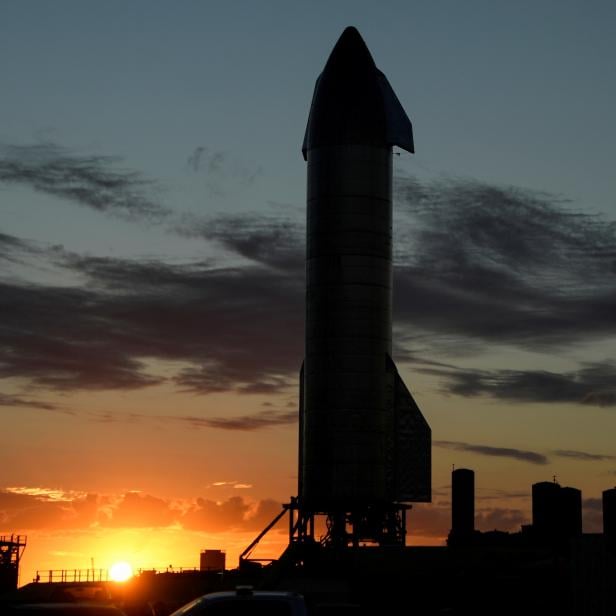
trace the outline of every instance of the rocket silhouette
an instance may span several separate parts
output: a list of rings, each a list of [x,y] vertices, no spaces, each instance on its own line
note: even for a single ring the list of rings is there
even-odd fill
[[[305,357],[300,377],[299,501],[301,509],[315,513],[354,512],[431,499],[431,430],[392,361],[392,146],[414,153],[412,124],[384,74],[378,68],[357,29],[345,28],[316,83],[302,149],[307,165],[307,216]]]

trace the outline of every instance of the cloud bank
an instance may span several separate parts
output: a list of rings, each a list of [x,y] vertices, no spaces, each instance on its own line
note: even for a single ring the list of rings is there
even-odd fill
[[[261,531],[282,509],[282,504],[274,499],[252,500],[237,495],[221,501],[199,497],[192,500],[173,501],[138,492],[129,492],[119,495],[103,495],[91,493],[58,495],[55,490],[48,493],[40,489],[30,493],[20,488],[0,488],[0,526],[21,530],[60,529],[129,528],[161,528],[179,525],[186,530],[209,532],[238,531]]]
[[[139,173],[122,169],[118,158],[75,154],[53,143],[30,146],[3,146],[0,161],[0,183],[27,186],[103,213],[145,223],[155,221],[177,235],[216,243],[245,264],[230,267],[218,262],[167,263],[161,260],[131,260],[73,254],[58,248],[37,246],[7,233],[0,235],[0,258],[16,260],[26,255],[53,263],[83,280],[81,285],[66,287],[39,284],[16,278],[1,280],[0,378],[28,379],[37,387],[64,391],[141,388],[167,381],[179,389],[204,394],[225,391],[274,394],[295,387],[303,353],[304,285],[304,226],[292,216],[275,214],[197,218],[168,210],[149,197],[153,183]],[[406,177],[396,178],[395,209],[394,318],[397,360],[413,362],[414,369],[436,375],[444,392],[459,396],[485,396],[514,402],[561,402],[609,407],[616,405],[616,363],[609,357],[563,373],[532,370],[471,370],[434,362],[430,355],[434,348],[458,358],[461,353],[483,353],[503,345],[541,352],[574,352],[579,344],[616,336],[616,225],[598,216],[581,213],[557,196],[456,178],[426,182]],[[148,369],[150,360],[177,362],[178,370],[164,378]],[[218,163],[196,150],[190,164],[195,171]]]

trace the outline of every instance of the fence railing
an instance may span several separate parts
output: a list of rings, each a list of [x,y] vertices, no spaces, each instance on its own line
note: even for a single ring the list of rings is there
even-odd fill
[[[70,569],[48,570],[37,570],[35,580],[37,582],[96,582],[109,581],[109,573],[107,569],[90,569]]]
[[[65,569],[43,570],[37,570],[34,582],[47,582],[51,583],[68,582],[72,583],[77,582],[106,582],[113,581],[110,577],[108,569],[101,568],[97,569],[88,568],[86,569]],[[199,571],[199,567],[175,567],[171,565],[166,567],[142,568],[135,570],[134,575],[151,575],[165,573],[182,573]]]

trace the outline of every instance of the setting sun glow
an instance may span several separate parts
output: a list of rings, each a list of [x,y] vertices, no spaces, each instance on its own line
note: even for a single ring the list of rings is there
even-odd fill
[[[119,582],[123,582],[129,579],[133,575],[133,571],[131,565],[126,562],[117,562],[110,567],[109,574],[112,581]]]

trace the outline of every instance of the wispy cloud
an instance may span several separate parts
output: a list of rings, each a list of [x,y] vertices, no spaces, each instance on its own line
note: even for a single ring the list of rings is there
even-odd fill
[[[272,409],[248,414],[210,417],[186,415],[156,415],[136,413],[129,413],[115,414],[107,412],[102,413],[89,413],[94,420],[107,423],[134,422],[178,423],[187,424],[196,429],[219,429],[233,431],[255,431],[280,426],[294,425],[298,419],[297,410],[285,411]],[[211,485],[218,487],[232,485],[231,482],[218,482]],[[234,482],[233,486],[237,488],[251,487],[250,485]]]
[[[28,377],[40,386],[70,390],[101,388],[120,389],[142,387],[163,382],[163,378],[146,372],[146,359],[171,360],[190,364],[173,378],[182,389],[203,392],[236,390],[241,393],[270,392],[288,387],[301,362],[303,311],[299,283],[263,267],[220,269],[206,263],[174,266],[158,262],[133,262],[128,260],[68,257],[64,261],[75,271],[85,276],[87,284],[79,289],[0,282],[3,300],[0,310],[3,326],[0,350],[0,377]],[[299,334],[282,336],[274,334],[282,330]],[[67,314],[71,319],[71,328],[66,327]]]
[[[274,268],[303,279],[305,264],[305,254],[304,250],[305,232],[303,225],[293,218],[269,215],[244,214],[233,216],[221,216],[205,219],[187,215],[183,216],[173,229],[182,236],[191,238],[198,237],[217,242],[229,250],[249,260]]]
[[[556,456],[574,459],[580,461],[607,461],[616,459],[616,455],[610,455],[591,453],[573,450],[555,450],[551,453]]]
[[[498,187],[470,180],[452,179],[425,183],[413,178],[397,178],[397,198],[399,210],[395,305],[397,322],[444,336],[472,340],[475,345],[506,344],[532,349],[542,350],[616,334],[616,291],[611,281],[616,270],[616,223],[574,210],[558,196],[510,187]]]
[[[253,487],[252,484],[249,484],[236,481],[218,481],[211,484],[211,486],[206,487],[230,487],[234,489],[249,489]]]
[[[208,418],[189,416],[182,416],[170,419],[176,420],[188,423],[194,427],[216,428],[220,429],[236,431],[253,431],[269,427],[290,425],[296,423],[298,418],[297,411],[268,411],[270,410],[252,414],[233,417],[222,417]]]
[[[198,146],[190,155],[187,162],[189,168],[195,173],[203,174],[205,181],[205,188],[212,195],[223,195],[231,189],[246,188],[253,185],[258,178],[264,173],[261,166],[251,166],[227,151],[210,149],[206,146]]]
[[[47,402],[25,398],[20,396],[4,394],[0,393],[0,406],[15,407],[21,407],[37,409],[72,414],[72,412],[57,405]]]
[[[25,486],[8,486],[4,488],[8,493],[27,495],[43,501],[66,502],[79,498],[84,498],[87,494],[82,492],[68,491],[56,488]]]
[[[169,215],[169,210],[146,196],[147,189],[153,188],[153,183],[138,173],[120,168],[120,159],[116,157],[75,154],[62,146],[52,143],[40,143],[31,145],[0,145],[0,183],[24,185],[40,192],[56,196],[93,209],[125,218],[160,222]]]
[[[571,403],[598,406],[616,406],[616,362],[611,361],[585,363],[576,371],[558,373],[541,370],[486,370],[464,369],[446,365],[419,366],[418,371],[439,376],[442,381],[442,390],[447,393],[468,397],[477,396],[487,396],[504,400],[523,402]]]
[[[476,495],[475,497],[477,501],[489,501],[496,500],[500,501],[509,500],[530,499],[531,494],[530,488],[526,491],[513,490],[489,489],[488,493],[480,488],[476,488]]]
[[[498,447],[483,445],[472,444],[464,442],[441,440],[435,440],[432,444],[437,447],[478,454],[487,456],[512,458],[516,460],[538,465],[545,465],[548,461],[547,457],[541,453],[511,448]]]
[[[36,251],[34,247],[31,243],[11,235],[0,232],[0,260],[4,260],[8,262],[17,263],[23,263],[23,255],[28,255]]]
[[[497,530],[511,532],[520,532],[521,525],[529,522],[527,514],[520,509],[512,508],[497,508],[483,508],[476,512],[475,521],[476,528],[481,531],[488,531]]]

